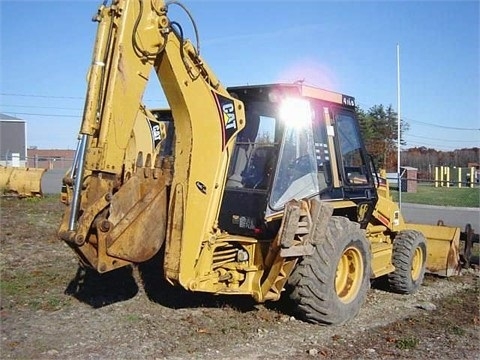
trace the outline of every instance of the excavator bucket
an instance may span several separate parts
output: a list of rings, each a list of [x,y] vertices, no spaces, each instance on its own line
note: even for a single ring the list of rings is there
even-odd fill
[[[42,196],[41,181],[46,169],[11,167],[0,167],[0,190],[2,194],[19,196],[20,197],[27,197]]]
[[[461,231],[460,228],[439,225],[413,224],[408,223],[405,227],[422,232],[427,240],[427,248],[426,271],[433,274],[446,277],[458,274],[461,266],[460,262],[459,245]]]

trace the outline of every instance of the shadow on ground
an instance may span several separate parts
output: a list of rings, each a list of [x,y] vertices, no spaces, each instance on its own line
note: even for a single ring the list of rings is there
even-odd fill
[[[118,302],[127,300],[134,297],[138,292],[139,288],[134,278],[132,267],[125,267],[101,274],[92,269],[79,266],[75,277],[70,282],[65,290],[65,294],[70,295],[94,308],[98,308]]]
[[[175,309],[204,307],[209,308],[219,308],[228,306],[242,312],[247,312],[255,309],[255,302],[250,296],[232,295],[214,295],[202,292],[193,292],[183,289],[180,285],[174,286],[169,283],[164,279],[163,268],[163,254],[160,252],[150,260],[139,265],[138,268],[142,284],[146,294],[150,300],[166,307]]]
[[[94,270],[80,266],[74,278],[70,282],[65,290],[65,294],[69,295],[95,308],[100,308],[115,303],[128,300],[134,297],[139,292],[139,286],[142,286],[149,300],[172,309],[205,307],[210,308],[230,307],[242,312],[255,310],[255,301],[250,296],[232,295],[214,295],[202,292],[191,292],[184,289],[180,286],[173,286],[164,279],[163,272],[163,257],[160,252],[150,260],[138,265],[138,271],[139,277],[138,282],[134,274],[134,269],[130,266],[120,268],[106,273],[100,274]]]

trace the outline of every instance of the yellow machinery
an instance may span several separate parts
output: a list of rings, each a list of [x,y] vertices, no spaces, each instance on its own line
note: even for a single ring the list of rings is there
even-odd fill
[[[41,182],[43,174],[45,173],[46,169],[15,167],[8,167],[0,166],[0,190],[3,194],[23,197],[42,196]]]
[[[100,7],[94,20],[99,22],[78,149],[73,168],[64,181],[63,199],[67,205],[58,236],[72,247],[83,264],[102,272],[147,261],[163,248],[163,274],[169,282],[189,290],[223,294],[249,294],[257,301],[278,300],[283,292],[294,301],[299,316],[307,321],[328,324],[344,323],[356,315],[365,299],[371,279],[387,275],[393,291],[412,293],[420,286],[426,269],[449,276],[458,265],[458,229],[406,224],[385,185],[368,160],[355,116],[355,99],[349,96],[299,84],[277,84],[224,88],[201,57],[197,48],[184,37],[182,27],[167,16],[169,7],[180,3],[151,0],[118,0]],[[142,104],[142,96],[152,70],[156,73],[169,104],[170,110],[148,110]]]

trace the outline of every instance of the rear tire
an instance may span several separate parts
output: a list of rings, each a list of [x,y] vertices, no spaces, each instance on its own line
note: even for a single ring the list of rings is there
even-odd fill
[[[425,275],[426,259],[426,241],[424,236],[421,232],[414,230],[406,230],[398,233],[394,239],[393,248],[392,262],[396,270],[388,275],[389,284],[392,291],[404,294],[410,294],[416,292],[422,283]]]
[[[291,301],[293,300],[295,312],[304,320],[312,323],[337,325],[345,323],[356,316],[365,301],[370,284],[370,251],[369,244],[358,224],[354,223],[343,217],[332,217],[329,222],[325,239],[321,240],[319,244],[315,245],[315,252],[310,256],[305,256],[296,266],[288,282],[288,289]]]

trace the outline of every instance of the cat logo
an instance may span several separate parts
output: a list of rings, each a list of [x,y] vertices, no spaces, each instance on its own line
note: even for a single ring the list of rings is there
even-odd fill
[[[155,142],[157,139],[158,141],[161,140],[160,126],[158,125],[154,125],[152,128],[152,136]]]
[[[222,106],[223,114],[224,116],[225,130],[227,130],[231,129],[236,130],[237,128],[236,118],[233,103],[227,103]]]
[[[367,203],[361,203],[363,204],[359,204],[357,208],[357,216],[358,222],[360,222],[364,221],[367,214],[369,210],[369,204]]]
[[[153,151],[155,151],[155,150],[161,142],[162,140],[162,131],[160,123],[154,121],[147,118],[148,126],[149,124],[152,139],[152,143]]]
[[[216,101],[221,121],[222,131],[222,151],[228,142],[237,131],[238,129],[237,119],[235,110],[235,106],[233,100],[212,91],[213,94]]]

